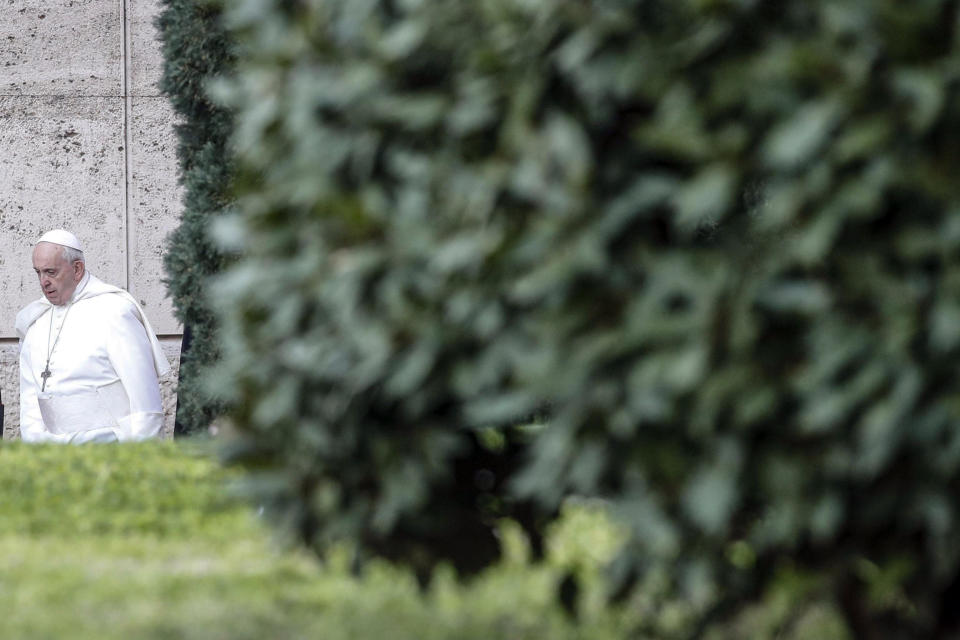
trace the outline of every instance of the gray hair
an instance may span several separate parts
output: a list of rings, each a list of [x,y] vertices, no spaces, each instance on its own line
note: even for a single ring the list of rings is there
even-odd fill
[[[78,261],[85,264],[85,260],[83,252],[72,247],[62,246],[63,252],[62,254],[64,259],[70,264]]]

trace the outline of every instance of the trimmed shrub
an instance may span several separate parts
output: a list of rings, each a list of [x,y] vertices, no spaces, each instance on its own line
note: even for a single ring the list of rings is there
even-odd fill
[[[168,441],[137,444],[120,447],[78,447],[10,445],[0,448],[0,484],[2,488],[4,509],[0,524],[0,536],[20,535],[41,538],[65,538],[91,536],[141,536],[159,538],[220,538],[232,530],[242,529],[247,519],[244,503],[226,492],[227,480],[236,475],[221,470],[201,447],[187,448]]]
[[[177,403],[176,436],[205,430],[215,416],[222,412],[222,405],[207,393],[202,381],[202,369],[217,359],[216,324],[206,298],[209,277],[223,269],[224,258],[208,238],[209,223],[229,206],[230,164],[226,148],[230,127],[230,115],[210,100],[206,92],[206,83],[230,69],[232,54],[220,22],[220,10],[214,3],[183,0],[162,0],[162,10],[156,21],[162,44],[164,67],[160,88],[170,100],[177,117],[176,131],[178,139],[177,157],[184,197],[180,224],[168,240],[168,250],[164,257],[167,287],[173,300],[177,318],[184,326],[185,336],[181,357]]]
[[[235,110],[242,213],[218,231],[222,244],[244,255],[218,287],[225,346],[221,383],[240,434],[233,454],[259,476],[259,497],[317,549],[341,537],[420,567],[450,557],[466,568],[495,554],[484,531],[496,516],[525,513],[530,530],[569,494],[607,497],[632,534],[613,572],[623,586],[666,566],[671,589],[686,601],[691,622],[675,634],[697,638],[712,621],[734,619],[785,581],[837,601],[859,638],[936,637],[955,624],[949,601],[958,588],[960,414],[960,227],[956,135],[960,126],[956,1],[924,2],[556,0],[245,2],[232,4],[227,17],[246,54],[222,97]]]
[[[603,640],[625,637],[632,613],[604,606],[599,568],[614,550],[616,531],[597,508],[573,507],[550,533],[550,563],[531,566],[523,538],[508,522],[500,527],[508,548],[507,558],[469,585],[458,584],[448,569],[439,572],[429,592],[423,593],[408,570],[373,561],[357,573],[348,547],[334,548],[323,566],[308,554],[284,552],[272,543],[248,507],[225,494],[224,485],[238,475],[225,471],[190,440],[190,448],[168,442],[81,447],[6,445],[0,448],[0,550],[0,629],[5,639],[68,638],[75,640],[153,639],[240,640],[320,638],[331,639],[485,640],[493,637]],[[579,609],[581,622],[573,622],[554,601],[553,592],[564,567],[574,560],[586,586]]]

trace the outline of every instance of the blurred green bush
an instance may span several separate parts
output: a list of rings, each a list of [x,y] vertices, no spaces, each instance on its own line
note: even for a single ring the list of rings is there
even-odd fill
[[[286,551],[269,538],[259,519],[227,490],[238,474],[225,471],[199,447],[153,442],[141,444],[73,447],[2,445],[0,457],[0,634],[5,640],[70,639],[277,640],[315,638],[352,640],[390,638],[417,640],[583,638],[601,640],[626,637],[632,613],[606,607],[600,568],[615,550],[616,530],[598,507],[576,507],[551,531],[549,563],[532,566],[525,540],[517,527],[506,522],[501,527],[508,551],[504,560],[467,585],[458,582],[449,568],[440,569],[424,593],[410,571],[379,562],[369,563],[358,573],[348,546],[335,547],[322,565],[311,555]],[[574,622],[554,601],[556,586],[574,562],[585,586],[579,605],[580,622]]]
[[[218,467],[207,452],[209,445],[181,446],[165,441],[118,447],[29,447],[13,443],[0,447],[0,490],[3,494],[0,536],[29,536],[70,539],[74,537],[118,537],[135,536],[176,539],[180,533],[186,538],[219,539],[232,530],[242,532],[250,529],[245,504],[226,490],[231,475]]]
[[[216,287],[225,355],[218,377],[240,436],[233,455],[259,477],[256,493],[269,509],[319,549],[340,538],[424,569],[446,558],[473,569],[496,556],[491,523],[511,514],[535,533],[569,494],[608,497],[631,533],[614,571],[625,586],[666,566],[672,590],[690,602],[694,637],[714,620],[733,619],[786,583],[806,584],[839,603],[858,638],[934,637],[952,633],[957,621],[950,603],[960,588],[958,482],[960,478],[960,254],[958,5],[955,1],[693,0],[237,1],[225,13],[243,56],[218,96],[235,111],[241,214],[219,226],[218,240],[244,257]],[[527,414],[541,417],[534,428],[516,428]]]

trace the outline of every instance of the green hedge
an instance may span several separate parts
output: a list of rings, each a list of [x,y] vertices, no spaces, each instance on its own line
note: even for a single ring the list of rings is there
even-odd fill
[[[0,520],[0,536],[12,535],[62,538],[139,536],[176,539],[180,534],[186,538],[221,538],[231,530],[244,531],[243,524],[248,518],[244,504],[227,490],[228,474],[217,467],[200,447],[176,446],[169,441],[116,447],[29,447],[12,444],[0,447],[0,490],[3,494],[3,516]]]
[[[673,590],[693,606],[693,637],[714,620],[731,619],[796,573],[838,602],[861,638],[931,637],[952,633],[951,595],[960,590],[960,430],[960,202],[958,10],[956,1],[696,0],[240,1],[225,14],[244,55],[221,97],[235,109],[241,215],[219,229],[223,246],[243,251],[243,259],[218,286],[225,350],[219,378],[241,437],[235,455],[263,478],[257,495],[318,549],[341,537],[420,567],[448,557],[468,564],[471,545],[484,563],[495,555],[482,534],[500,514],[528,515],[531,530],[571,493],[609,498],[632,534],[616,569],[623,585],[666,566]],[[535,428],[515,428],[528,413],[543,418]]]
[[[506,560],[465,587],[446,568],[438,572],[425,593],[409,570],[374,562],[357,574],[350,548],[334,548],[322,565],[315,556],[289,551],[271,539],[253,510],[233,498],[237,474],[224,472],[201,447],[155,443],[70,447],[5,444],[0,449],[0,633],[8,640],[60,639],[241,640],[318,638],[346,640],[392,638],[416,640],[580,638],[602,640],[625,637],[632,613],[605,608],[599,568],[614,550],[617,532],[596,508],[576,509],[551,539],[551,566],[532,566],[525,541],[517,528],[505,523],[502,529],[510,551]],[[573,564],[585,578],[580,623],[574,623],[553,598],[558,583]]]
[[[621,638],[659,640],[690,626],[690,603],[667,597],[663,576],[651,574],[622,606],[609,606],[603,569],[626,535],[599,503],[572,502],[565,505],[560,518],[549,527],[543,561],[534,563],[528,541],[517,524],[503,521],[497,526],[505,547],[504,559],[464,584],[447,565],[438,569],[424,590],[410,570],[374,560],[358,571],[353,548],[343,544],[330,549],[325,562],[277,543],[254,510],[236,499],[238,473],[224,471],[209,455],[211,447],[153,442],[140,444],[70,447],[5,444],[0,449],[0,634],[7,640],[59,639],[242,640],[313,638],[353,640],[389,638],[417,640],[561,639],[610,640]],[[732,630],[716,629],[710,637],[791,640],[849,640],[835,608],[817,592],[815,581],[796,572],[782,576],[766,601],[748,611]],[[581,589],[570,597],[576,620],[557,603],[556,595],[574,574]]]
[[[161,0],[162,11],[155,20],[165,62],[160,87],[176,113],[177,152],[179,175],[184,194],[180,224],[167,240],[167,250],[164,255],[165,279],[178,318],[186,332],[181,356],[177,405],[177,436],[202,432],[222,410],[221,404],[207,393],[202,381],[204,367],[217,360],[216,323],[205,294],[210,276],[222,270],[225,259],[209,239],[209,226],[230,204],[231,165],[226,145],[231,125],[229,114],[209,98],[206,84],[230,70],[232,54],[220,21],[220,10],[215,3],[190,0]]]

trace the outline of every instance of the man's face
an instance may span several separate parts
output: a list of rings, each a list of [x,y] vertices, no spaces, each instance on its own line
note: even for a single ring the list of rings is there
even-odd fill
[[[53,304],[59,306],[69,302],[84,273],[84,264],[78,261],[71,264],[63,256],[63,247],[52,243],[42,242],[37,244],[33,252],[33,267],[38,276],[40,286],[46,299]]]

